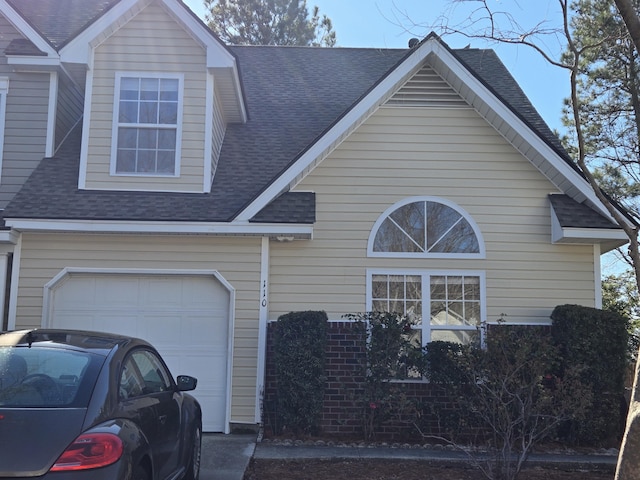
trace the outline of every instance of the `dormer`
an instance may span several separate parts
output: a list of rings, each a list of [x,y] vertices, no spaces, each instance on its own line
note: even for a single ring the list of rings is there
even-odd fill
[[[60,58],[63,63],[86,65],[86,83],[81,154],[78,185],[81,190],[107,190],[209,193],[227,123],[244,123],[247,117],[235,57],[193,13],[178,0],[121,0],[60,49]]]

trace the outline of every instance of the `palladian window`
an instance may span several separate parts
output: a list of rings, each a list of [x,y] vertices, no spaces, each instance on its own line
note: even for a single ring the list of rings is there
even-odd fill
[[[439,199],[427,198],[423,199],[410,199],[394,206],[381,217],[374,227],[369,247],[369,256],[408,256],[437,257],[457,255],[478,257],[484,254],[478,229],[468,215],[452,204]]]
[[[485,271],[474,269],[473,259],[481,259],[485,257],[484,243],[478,227],[470,216],[452,202],[432,197],[408,199],[391,207],[378,219],[371,232],[368,251],[369,257],[412,258],[417,261],[408,263],[404,260],[398,260],[399,268],[370,268],[367,273],[367,303],[369,311],[397,313],[406,316],[412,325],[411,331],[406,333],[415,345],[425,346],[432,341],[446,341],[460,343],[470,343],[479,339],[480,326],[485,320]],[[438,268],[431,268],[430,258],[451,259],[451,264],[442,269],[443,262],[437,264]]]

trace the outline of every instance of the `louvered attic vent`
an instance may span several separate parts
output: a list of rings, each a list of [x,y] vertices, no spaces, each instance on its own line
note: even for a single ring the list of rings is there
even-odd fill
[[[457,92],[448,84],[429,66],[425,66],[401,87],[385,104],[391,106],[416,107],[462,108],[469,108],[469,106]]]

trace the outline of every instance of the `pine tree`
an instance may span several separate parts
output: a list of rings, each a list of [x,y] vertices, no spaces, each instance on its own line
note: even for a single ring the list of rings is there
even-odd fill
[[[311,17],[305,0],[203,0],[208,11],[206,17],[209,27],[224,41],[229,44],[244,45],[279,45],[322,46],[333,47],[336,42],[336,35],[333,29],[331,20],[325,15],[320,16],[318,6],[313,7]]]

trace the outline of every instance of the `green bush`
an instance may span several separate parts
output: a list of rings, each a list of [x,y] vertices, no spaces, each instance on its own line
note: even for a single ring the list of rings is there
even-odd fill
[[[433,341],[428,344],[424,351],[423,374],[431,383],[438,384],[457,384],[464,383],[467,379],[465,371],[462,365],[462,357],[466,351],[466,347],[459,343],[443,341]]]
[[[325,312],[317,311],[305,311],[286,314],[279,317],[274,334],[274,353],[276,369],[277,397],[277,413],[280,430],[289,430],[295,433],[316,434],[319,429],[326,380],[325,363],[327,336],[327,316]]]
[[[562,360],[558,368],[557,374],[561,379],[567,370],[581,368],[581,380],[589,387],[593,400],[587,416],[584,421],[570,423],[564,433],[567,439],[578,443],[595,444],[602,443],[620,438],[625,420],[624,382],[628,359],[628,320],[617,313],[574,305],[562,305],[555,308],[551,316],[553,322],[552,333],[555,343],[559,349]]]
[[[385,312],[368,312],[357,314],[346,314],[346,318],[364,326],[366,333],[363,337],[365,355],[361,364],[364,381],[360,395],[353,400],[360,406],[363,435],[366,440],[372,440],[385,422],[397,421],[407,415],[414,412],[414,405],[404,391],[403,384],[389,381],[421,377],[422,363],[423,359],[421,345],[414,335],[411,320],[406,316],[397,313]]]
[[[534,446],[554,436],[558,427],[568,421],[582,418],[590,398],[575,371],[567,369],[562,380],[551,374],[558,361],[558,351],[547,329],[499,324],[488,327],[485,345],[462,345],[445,342],[433,342],[427,345],[425,353],[425,373],[428,379],[442,388],[450,402],[437,409],[425,407],[425,413],[436,416],[441,429],[439,434],[424,434],[428,438],[434,438],[458,446],[471,444],[482,447],[484,454],[479,456],[470,453],[472,463],[483,471],[486,478],[503,480],[516,478]]]

